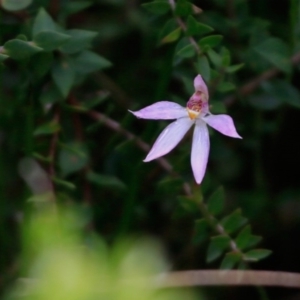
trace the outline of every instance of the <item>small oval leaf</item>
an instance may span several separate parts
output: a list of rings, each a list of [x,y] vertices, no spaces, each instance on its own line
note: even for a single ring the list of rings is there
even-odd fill
[[[263,259],[269,256],[272,252],[271,250],[263,249],[254,249],[256,250],[251,250],[244,254],[243,259],[246,261],[250,261],[255,262]]]
[[[208,263],[213,261],[220,257],[223,253],[229,246],[230,242],[230,238],[228,236],[221,235],[211,238],[211,241],[208,249],[207,254],[206,260]]]
[[[32,3],[32,0],[2,0],[2,5],[5,10],[12,11],[16,11],[25,9],[28,6]]]

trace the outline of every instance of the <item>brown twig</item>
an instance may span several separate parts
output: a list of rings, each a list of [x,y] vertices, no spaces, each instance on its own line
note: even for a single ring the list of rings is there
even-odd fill
[[[141,149],[146,152],[150,151],[150,146],[139,138],[137,137],[133,134],[122,127],[119,123],[114,120],[113,120],[101,113],[91,110],[85,113],[87,114],[87,115],[91,117],[91,118],[104,124],[109,128],[120,134],[124,136],[129,140],[134,140],[135,144]],[[173,173],[173,168],[171,164],[165,159],[161,158],[157,160],[160,166],[165,170],[170,173]]]
[[[201,50],[198,44],[195,39],[191,36],[188,36],[188,38],[191,44],[192,44],[196,51],[199,56],[201,54]],[[185,32],[187,31],[187,27],[183,20],[179,17],[175,17],[176,22],[177,22],[181,29]],[[175,1],[173,0],[169,0],[169,3],[171,7],[173,12],[175,12],[176,6]]]
[[[178,287],[201,286],[231,285],[238,286],[273,286],[291,288],[300,288],[300,274],[298,273],[271,271],[228,270],[224,271],[220,270],[197,270],[195,271],[184,271],[172,272],[158,278],[159,284],[164,287]]]
[[[235,95],[230,96],[225,99],[224,102],[225,105],[228,106],[232,105],[238,98],[242,96],[246,96],[250,94],[259,87],[259,86],[262,82],[270,79],[276,76],[282,72],[282,71],[276,68],[272,68],[272,69],[266,71],[257,77],[251,80],[240,88]],[[291,63],[294,65],[300,63],[300,52],[297,53],[291,57]]]

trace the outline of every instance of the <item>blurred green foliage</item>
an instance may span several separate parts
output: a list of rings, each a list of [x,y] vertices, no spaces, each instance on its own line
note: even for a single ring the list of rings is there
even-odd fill
[[[23,238],[24,243],[22,272],[18,280],[4,299],[89,299],[140,299],[141,295],[145,299],[159,299],[163,300],[172,299],[195,299],[190,291],[164,290],[158,287],[162,284],[163,273],[167,266],[158,245],[153,241],[144,239],[134,240],[126,239],[117,242],[114,246],[110,247],[93,233],[86,234],[80,214],[76,214],[69,209],[51,212],[40,212],[32,216],[26,225]]]
[[[118,279],[128,276],[119,269],[127,254],[115,260],[106,245],[132,234],[141,236],[150,235],[160,240],[174,269],[233,268],[248,268],[250,263],[268,257],[272,248],[273,255],[259,263],[257,267],[278,270],[300,271],[298,256],[300,249],[295,240],[299,234],[300,196],[299,182],[300,148],[296,133],[299,123],[300,4],[297,0],[282,1],[275,6],[272,1],[221,0],[205,1],[174,1],[102,0],[81,1],[73,0],[2,0],[0,4],[0,276],[0,290],[20,276],[30,276],[19,287],[25,283],[26,297],[53,297],[53,292],[63,282],[77,286],[68,296],[79,299],[86,291],[99,293],[97,282],[104,272],[98,264],[117,274],[108,287],[119,283],[121,288],[114,293],[124,290]],[[193,92],[192,80],[198,72],[202,75],[209,86],[211,113],[230,113],[243,140],[236,142],[211,131],[211,150],[206,177],[200,188],[194,183],[190,168],[190,144],[185,140],[167,158],[176,174],[169,173],[156,162],[142,163],[145,148],[136,138],[151,144],[166,123],[134,119],[126,110],[139,109],[156,101],[169,99],[184,106]],[[74,226],[72,235],[61,232],[56,236],[51,228],[37,227],[24,239],[26,246],[22,246],[21,232],[30,214],[46,204],[52,207],[53,203],[65,205],[80,212],[75,222],[66,218],[63,226]],[[230,292],[207,290],[207,299],[235,299],[241,291]],[[49,278],[49,285],[37,288],[30,275]],[[142,275],[146,266],[133,262],[126,271]],[[189,183],[193,196],[184,194],[183,183]],[[141,253],[152,261],[151,251],[133,250]],[[129,256],[130,250],[121,244],[111,249],[123,249]],[[285,294],[275,293],[272,299],[283,299]],[[93,233],[101,234],[103,241],[92,237]],[[36,251],[26,244],[36,241]],[[29,255],[33,250],[40,254],[34,259]],[[88,242],[82,236],[85,229],[88,233]],[[61,252],[57,247],[59,242],[62,246]],[[249,292],[246,297],[256,297]],[[62,277],[56,277],[57,269]],[[46,249],[43,244],[53,245]],[[76,222],[83,224],[77,228]]]

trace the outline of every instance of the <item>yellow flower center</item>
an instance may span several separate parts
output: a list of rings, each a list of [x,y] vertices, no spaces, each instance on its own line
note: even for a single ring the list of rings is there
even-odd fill
[[[189,109],[188,107],[186,108],[190,119],[193,120],[197,118],[201,111],[197,111],[192,109]]]

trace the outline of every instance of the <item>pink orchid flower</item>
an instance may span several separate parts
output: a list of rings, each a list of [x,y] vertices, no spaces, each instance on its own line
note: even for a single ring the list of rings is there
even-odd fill
[[[177,119],[164,129],[155,142],[152,148],[143,162],[148,162],[164,155],[172,151],[182,139],[192,125],[195,125],[193,136],[191,155],[191,164],[194,176],[197,183],[201,183],[205,173],[207,164],[210,146],[209,133],[206,124],[223,134],[235,138],[242,138],[237,132],[231,117],[225,114],[215,115],[210,113],[208,104],[209,96],[207,87],[200,74],[194,80],[195,92],[189,100],[185,108],[176,103],[168,101],[160,101],[135,112],[129,111],[137,117],[145,119],[166,120]]]

